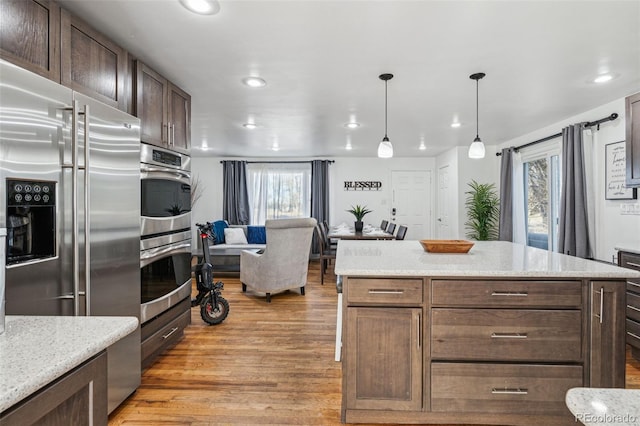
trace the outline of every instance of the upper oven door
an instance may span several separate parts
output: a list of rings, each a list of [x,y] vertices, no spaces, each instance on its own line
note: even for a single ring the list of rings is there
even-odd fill
[[[141,163],[141,232],[142,236],[156,235],[191,228],[191,196],[190,175],[189,171],[152,165]]]

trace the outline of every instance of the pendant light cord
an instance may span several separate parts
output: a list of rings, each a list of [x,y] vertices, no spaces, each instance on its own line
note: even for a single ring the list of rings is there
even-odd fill
[[[476,89],[476,123],[477,131],[476,138],[479,138],[479,79],[476,79],[477,86]]]
[[[389,81],[385,80],[385,138],[387,138],[387,82]]]

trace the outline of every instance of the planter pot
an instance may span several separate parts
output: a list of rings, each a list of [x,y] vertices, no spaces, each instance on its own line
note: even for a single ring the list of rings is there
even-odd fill
[[[363,222],[361,221],[356,221],[354,225],[355,225],[355,232],[362,232],[363,228]]]

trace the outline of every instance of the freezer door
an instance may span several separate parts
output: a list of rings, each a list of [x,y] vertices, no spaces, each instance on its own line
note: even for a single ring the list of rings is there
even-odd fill
[[[81,114],[79,118],[79,167],[77,183],[78,189],[78,220],[79,234],[83,236],[78,248],[80,261],[80,312],[88,315],[113,316],[134,316],[140,318],[140,273],[139,258],[140,236],[140,173],[139,168],[140,146],[140,123],[138,119],[80,94],[74,92],[74,99],[77,103]],[[110,412],[140,385],[140,328],[108,349],[108,366],[109,410]],[[89,144],[88,155],[85,155],[85,144]]]
[[[62,86],[0,59],[0,195],[0,226],[7,226],[7,179],[47,181],[55,184],[57,201],[59,197],[61,174],[61,154],[63,146],[68,142],[71,134],[70,125],[72,91]],[[53,234],[55,255],[46,259],[17,263],[6,268],[6,314],[43,315],[73,315],[73,289],[70,277],[63,273],[60,258],[64,245],[70,243],[70,236],[62,231],[60,210],[62,204],[58,201],[55,208],[55,217],[49,229]]]

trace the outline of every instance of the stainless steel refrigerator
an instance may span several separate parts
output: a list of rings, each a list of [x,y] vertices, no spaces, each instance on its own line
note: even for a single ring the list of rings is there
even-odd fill
[[[0,227],[7,228],[5,279],[6,315],[140,316],[140,176],[139,169],[140,147],[140,121],[134,117],[4,61],[0,61]],[[139,386],[141,374],[140,347],[140,328],[135,332],[108,348],[108,396],[110,412]]]

